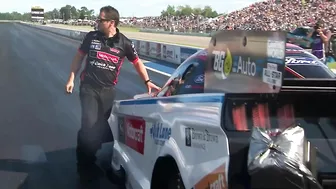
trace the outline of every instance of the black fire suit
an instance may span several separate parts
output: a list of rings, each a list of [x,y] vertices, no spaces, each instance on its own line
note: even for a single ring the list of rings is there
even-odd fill
[[[96,158],[95,154],[101,147],[102,143],[113,141],[113,137],[109,126],[107,122],[111,112],[113,101],[115,97],[115,86],[118,81],[118,75],[121,69],[125,57],[135,64],[138,60],[138,56],[133,44],[132,41],[117,30],[116,36],[109,38],[105,37],[104,34],[99,31],[93,31],[88,33],[84,38],[79,48],[80,53],[87,55],[86,64],[84,69],[80,77],[81,81],[80,88],[80,99],[82,112],[81,127],[78,133],[77,140],[77,146],[76,150],[77,156],[77,164],[78,172],[86,174],[91,171],[91,167],[95,167]]]

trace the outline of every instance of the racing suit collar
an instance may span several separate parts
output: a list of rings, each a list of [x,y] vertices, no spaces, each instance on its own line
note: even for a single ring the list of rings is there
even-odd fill
[[[104,33],[100,32],[101,36],[101,40],[105,43],[104,44],[110,47],[113,47],[114,46],[113,43],[118,43],[120,38],[120,33],[118,28],[116,28],[116,34],[112,37],[106,37]]]
[[[115,40],[119,39],[119,36],[120,32],[118,28],[116,28],[116,34],[115,35],[111,37],[107,37],[102,33],[100,34],[102,34],[104,39],[107,40]]]

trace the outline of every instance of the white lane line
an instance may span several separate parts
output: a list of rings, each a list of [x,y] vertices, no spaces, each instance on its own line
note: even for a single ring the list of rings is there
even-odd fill
[[[169,74],[155,69],[145,66],[147,70],[148,69],[149,70],[160,74],[163,75],[170,77],[172,75]],[[145,63],[144,62],[144,64],[145,64]]]

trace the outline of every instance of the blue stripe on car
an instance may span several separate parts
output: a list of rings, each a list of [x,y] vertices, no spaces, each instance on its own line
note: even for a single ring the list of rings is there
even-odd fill
[[[221,95],[217,96],[213,95],[209,96],[188,96],[165,97],[160,98],[144,99],[138,99],[132,100],[120,101],[120,105],[145,105],[163,103],[222,103],[224,100],[224,96]]]

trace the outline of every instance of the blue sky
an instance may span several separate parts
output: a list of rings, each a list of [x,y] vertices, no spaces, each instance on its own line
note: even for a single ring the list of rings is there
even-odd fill
[[[193,7],[209,5],[214,9],[219,12],[228,12],[242,8],[247,6],[259,0],[190,0],[192,1],[186,0],[116,0],[120,2],[118,2],[111,0],[46,0],[11,0],[5,3],[1,3],[0,12],[10,12],[14,11],[21,12],[29,12],[32,5],[33,6],[39,6],[43,7],[47,11],[51,10],[54,8],[59,8],[67,4],[73,5],[80,9],[81,6],[85,6],[98,12],[100,7],[107,5],[113,6],[118,9],[122,17],[129,16],[154,16],[159,15],[162,10],[166,8],[168,4],[177,6],[182,5],[188,4]],[[142,3],[135,3],[140,2]]]

